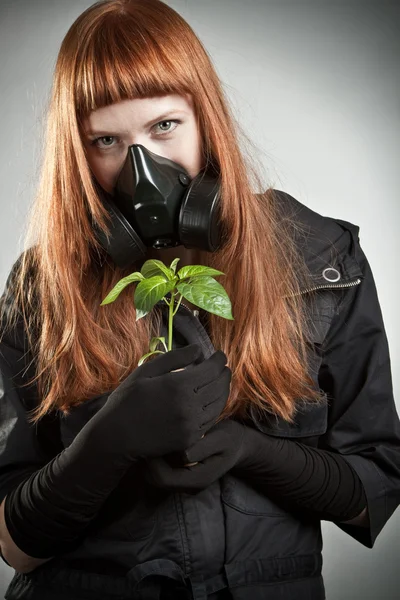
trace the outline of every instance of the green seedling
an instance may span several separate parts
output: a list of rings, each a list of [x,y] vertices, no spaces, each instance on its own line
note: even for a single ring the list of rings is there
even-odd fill
[[[135,272],[121,279],[102,301],[101,306],[114,302],[125,287],[132,283],[139,282],[136,287],[134,295],[134,302],[136,309],[136,321],[146,316],[161,299],[169,306],[168,335],[168,347],[163,336],[151,338],[149,351],[140,358],[138,365],[139,366],[152,355],[172,351],[172,341],[173,319],[183,298],[206,311],[217,315],[229,320],[233,320],[231,303],[224,287],[213,278],[224,273],[215,269],[200,265],[189,265],[182,268],[176,273],[177,265],[180,259],[176,257],[168,268],[161,260],[147,260],[143,265],[140,272]],[[164,349],[156,349],[161,343]],[[170,301],[165,297],[170,293]]]

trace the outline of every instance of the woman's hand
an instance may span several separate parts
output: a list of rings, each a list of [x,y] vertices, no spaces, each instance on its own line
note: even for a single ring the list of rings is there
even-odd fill
[[[239,465],[246,457],[246,445],[245,441],[246,433],[250,428],[232,419],[226,419],[216,424],[206,433],[204,437],[182,453],[163,457],[150,459],[146,461],[147,468],[146,479],[152,485],[175,492],[197,493],[219,479],[234,467]],[[188,467],[183,466],[189,463],[199,463]]]
[[[133,371],[111,394],[105,404],[85,426],[78,436],[89,436],[93,448],[102,448],[102,452],[127,464],[136,458],[151,458],[163,456],[172,452],[180,452],[196,443],[214,425],[224,408],[229,396],[232,372],[226,365],[227,357],[222,351],[217,351],[207,359],[203,358],[200,346],[193,344],[157,356],[150,363],[145,363]]]

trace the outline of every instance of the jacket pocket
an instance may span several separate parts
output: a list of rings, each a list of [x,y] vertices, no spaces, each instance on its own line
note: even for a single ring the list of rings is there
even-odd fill
[[[290,512],[242,480],[227,474],[221,481],[221,498],[225,517],[226,547],[226,563],[239,562],[245,560],[254,561],[260,559],[289,556],[297,556],[322,552],[322,539],[319,519],[303,518],[301,514]]]
[[[287,514],[285,510],[271,500],[266,496],[262,494],[244,481],[236,477],[229,475],[225,475],[221,482],[221,488],[222,500],[224,504],[244,514],[259,516],[276,516],[280,517]]]

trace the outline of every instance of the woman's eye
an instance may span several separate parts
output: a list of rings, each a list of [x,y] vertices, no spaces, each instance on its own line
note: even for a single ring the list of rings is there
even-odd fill
[[[114,140],[115,138],[115,136],[102,136],[104,137],[99,137],[95,139],[91,142],[91,145],[94,145],[100,148],[107,147],[112,147],[111,144],[107,143],[104,144],[104,146],[99,145],[99,141],[108,140]]]
[[[164,135],[170,133],[175,130],[178,125],[181,124],[181,120],[165,120],[167,121],[162,121],[158,123],[153,127],[158,128],[159,128],[160,133],[156,133],[157,136]],[[175,124],[175,127],[171,128],[171,124]],[[164,128],[165,124],[167,127]]]

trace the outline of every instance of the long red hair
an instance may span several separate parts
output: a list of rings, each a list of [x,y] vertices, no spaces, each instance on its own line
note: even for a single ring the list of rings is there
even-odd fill
[[[245,138],[234,118],[208,54],[188,23],[174,10],[159,0],[106,0],[94,4],[81,14],[71,26],[62,43],[57,60],[48,112],[47,126],[40,180],[28,223],[26,246],[11,287],[14,303],[6,315],[11,328],[19,317],[23,319],[31,354],[35,359],[35,376],[40,402],[29,418],[33,423],[55,408],[67,415],[70,407],[113,390],[136,366],[160,324],[154,311],[136,323],[136,312],[132,300],[133,288],[129,285],[114,303],[101,308],[100,303],[119,280],[137,269],[135,264],[126,269],[118,268],[97,242],[88,215],[108,234],[107,213],[96,193],[81,137],[83,120],[92,110],[124,100],[168,94],[191,94],[202,138],[205,162],[216,166],[220,174],[222,218],[226,235],[224,246],[216,253],[200,252],[201,264],[212,266],[226,274],[218,278],[231,298],[234,322],[209,314],[210,336],[215,348],[225,351],[232,373],[231,394],[223,415],[245,415],[249,406],[276,414],[291,423],[299,403],[320,403],[323,397],[309,379],[307,354],[308,320],[305,301],[299,290],[308,283],[308,272],[294,244],[293,233],[298,224],[280,220],[272,186],[263,193],[254,193],[253,186],[263,185],[252,160],[246,160],[239,149],[239,134]]]

